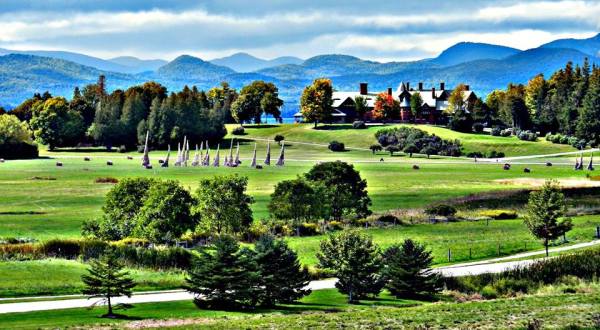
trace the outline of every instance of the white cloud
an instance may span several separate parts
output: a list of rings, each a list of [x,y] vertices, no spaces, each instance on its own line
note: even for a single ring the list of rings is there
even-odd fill
[[[245,16],[242,11],[235,15],[216,13],[197,8],[178,11],[160,9],[114,12],[102,11],[80,12],[8,12],[0,15],[2,30],[0,34],[0,46],[17,49],[63,49],[84,52],[105,57],[128,54],[144,57],[157,57],[170,58],[183,53],[199,54],[204,58],[223,56],[235,51],[246,51],[260,56],[273,57],[283,55],[311,56],[316,54],[338,52],[382,60],[405,60],[435,55],[452,44],[462,41],[495,43],[523,49],[531,48],[552,40],[565,37],[590,37],[600,25],[600,2],[566,0],[562,1],[538,1],[517,3],[506,6],[483,2],[479,8],[467,8],[459,6],[455,9],[428,12],[388,11],[384,14],[364,13],[340,13],[333,10],[293,10],[258,16]]]

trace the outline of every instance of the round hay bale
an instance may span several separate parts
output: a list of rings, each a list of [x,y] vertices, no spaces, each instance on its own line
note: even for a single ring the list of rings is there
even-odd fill
[[[0,163],[4,163],[6,161],[2,158],[0,158]]]
[[[524,168],[523,172],[524,170],[524,173],[529,173],[532,171],[528,168]]]
[[[152,169],[153,168],[152,165],[148,164],[150,165],[146,165],[145,168],[148,169]]]
[[[114,165],[112,161],[107,161],[106,164],[108,166],[113,166]]]
[[[503,169],[506,170],[510,170],[511,166],[511,165],[507,163],[503,165]]]
[[[421,168],[417,165],[413,165],[412,168],[414,170],[418,170]]]
[[[384,162],[384,158],[380,158],[380,162]]]
[[[91,161],[91,158],[89,157],[84,157],[84,161]]]
[[[546,166],[549,167],[553,166],[554,165],[550,162],[546,162]]]
[[[62,167],[63,165],[63,163],[61,162],[56,162],[56,166],[58,167]]]
[[[133,160],[133,157],[131,156],[127,156],[128,161],[129,160]]]
[[[263,166],[261,165],[256,165],[256,167],[254,168],[259,169],[263,169]]]
[[[164,162],[164,160],[160,159],[158,161],[159,164],[163,164]]]

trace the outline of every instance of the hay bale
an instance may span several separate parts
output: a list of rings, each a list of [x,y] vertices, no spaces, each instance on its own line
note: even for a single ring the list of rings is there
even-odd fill
[[[261,165],[256,165],[256,167],[254,168],[259,169],[263,169],[263,166]]]
[[[58,167],[62,167],[63,165],[63,163],[61,162],[56,162],[56,166]]]
[[[524,168],[523,172],[524,170],[524,173],[529,173],[532,171],[528,168]]]
[[[6,161],[2,158],[0,158],[0,163],[4,163]]]
[[[546,162],[546,166],[549,167],[553,166],[554,165],[550,162]]]
[[[128,161],[129,160],[133,160],[133,157],[131,156],[127,156]]]
[[[113,166],[114,165],[112,161],[107,161],[106,164],[108,166]]]
[[[84,161],[91,161],[91,158],[89,157],[84,157]]]
[[[158,161],[159,164],[163,164],[164,162],[164,160],[160,159]]]
[[[418,170],[421,168],[417,165],[413,165],[412,168],[414,170]]]
[[[506,170],[510,170],[511,166],[511,165],[507,163],[503,165],[503,169]]]
[[[152,169],[153,168],[151,164],[149,164],[144,167],[147,169]]]

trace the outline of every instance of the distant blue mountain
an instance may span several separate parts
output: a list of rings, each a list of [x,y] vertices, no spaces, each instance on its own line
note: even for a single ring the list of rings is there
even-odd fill
[[[125,73],[135,73],[127,66],[107,60],[74,52],[58,51],[21,51],[5,49],[0,49],[0,55],[13,54],[19,54],[30,55],[60,59],[73,62],[82,65],[93,67],[100,70],[111,71]]]
[[[595,36],[587,39],[561,39],[550,42],[541,46],[543,48],[567,48],[574,49],[579,51],[596,57],[600,56],[600,33]]]
[[[521,50],[514,48],[490,44],[482,43],[462,42],[454,45],[445,50],[437,57],[430,61],[441,66],[451,66],[471,61],[487,59],[502,59],[520,52]]]
[[[246,53],[238,53],[225,57],[211,60],[210,62],[217,65],[229,67],[235,71],[244,73],[256,71],[266,68],[282,65],[291,64],[299,64],[303,62],[303,60],[299,58],[290,56],[280,57],[270,60],[261,59]]]
[[[580,65],[587,56],[591,63],[600,64],[600,59],[574,48],[557,48],[551,45],[523,51],[505,47],[484,44],[462,43],[451,47],[435,58],[418,61],[380,63],[346,55],[322,55],[313,57],[297,64],[285,64],[245,73],[237,72],[231,68],[187,55],[183,55],[153,70],[139,73],[121,73],[62,59],[20,54],[0,56],[0,105],[10,107],[18,104],[36,92],[50,91],[53,95],[71,96],[73,87],[95,82],[100,74],[106,75],[109,89],[124,88],[150,80],[158,81],[170,90],[179,90],[185,85],[193,85],[205,90],[218,85],[222,81],[228,81],[233,88],[238,88],[255,80],[263,80],[275,83],[279,88],[281,97],[285,100],[284,117],[296,111],[300,95],[304,87],[317,77],[330,77],[333,81],[335,89],[342,90],[357,90],[359,82],[367,82],[371,91],[382,91],[389,87],[396,88],[401,81],[411,82],[414,88],[420,80],[427,86],[437,86],[443,80],[449,88],[461,83],[469,84],[479,95],[484,96],[494,89],[505,88],[508,83],[525,83],[536,74],[543,73],[547,77],[570,61]],[[151,63],[133,58],[120,58],[107,61],[112,65],[129,68],[163,64],[159,61]],[[587,50],[594,50],[593,40],[575,41],[579,48],[585,43]],[[79,62],[87,57],[76,56]],[[92,62],[106,64],[104,60]]]
[[[159,59],[147,60],[140,59],[136,57],[130,56],[120,56],[122,57],[117,57],[107,60],[116,64],[129,68],[131,72],[138,73],[149,71],[154,71],[168,63],[167,61]]]

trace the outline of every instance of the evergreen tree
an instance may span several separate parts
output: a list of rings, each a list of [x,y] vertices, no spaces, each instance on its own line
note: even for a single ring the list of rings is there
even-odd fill
[[[600,69],[595,68],[589,80],[589,87],[582,105],[580,118],[577,124],[577,136],[579,139],[583,139],[587,141],[593,146],[598,146],[600,143]]]
[[[93,298],[104,298],[100,301],[106,303],[108,307],[108,312],[103,316],[113,318],[117,316],[113,313],[112,298],[123,296],[131,297],[132,291],[136,284],[126,271],[123,270],[123,265],[121,264],[113,250],[109,248],[99,259],[92,260],[90,269],[88,269],[89,274],[81,276],[85,287],[81,292]]]
[[[261,286],[260,300],[261,304],[267,306],[272,306],[279,303],[291,303],[311,293],[311,290],[304,288],[309,284],[310,276],[306,267],[302,267],[295,252],[288,247],[287,243],[283,240],[276,240],[270,234],[262,237],[255,243],[255,260],[258,266],[260,274],[260,288]]]
[[[136,92],[133,92],[126,96],[123,106],[121,117],[121,125],[123,130],[121,134],[123,135],[123,144],[132,147],[136,145],[138,141],[137,134],[137,128],[141,120],[144,120],[146,113],[141,95]]]
[[[567,204],[558,184],[554,181],[546,181],[541,190],[531,192],[527,206],[527,213],[524,219],[524,222],[533,236],[542,240],[546,251],[546,256],[548,256],[548,249],[549,241],[556,239],[572,229],[572,222],[570,218],[564,218],[567,208]]]
[[[440,290],[440,276],[432,272],[430,268],[433,258],[430,252],[426,250],[424,246],[407,238],[401,245],[394,245],[388,248],[384,253],[384,276],[387,281],[386,286],[391,293],[398,298],[407,298],[424,297],[432,295]]]
[[[103,96],[99,102],[95,117],[94,122],[90,128],[91,135],[96,142],[105,146],[109,151],[114,146],[122,142],[123,133],[122,124],[120,120],[122,111],[123,99],[123,92],[118,90],[107,96]]]
[[[373,243],[372,239],[354,230],[348,230],[334,235],[330,235],[320,243],[320,251],[316,254],[319,261],[319,267],[333,271],[338,281],[335,286],[342,294],[347,294],[349,303],[357,303],[359,300],[371,295],[377,296],[385,284],[380,273],[382,266],[381,254],[377,245]]]
[[[214,253],[202,250],[200,256],[186,279],[186,290],[195,294],[194,303],[201,308],[221,308],[230,309],[257,305],[261,290],[259,286],[261,276],[251,251],[245,248],[240,250],[239,244],[232,237],[224,235],[218,237],[214,243]]]

